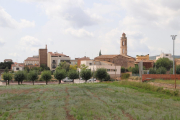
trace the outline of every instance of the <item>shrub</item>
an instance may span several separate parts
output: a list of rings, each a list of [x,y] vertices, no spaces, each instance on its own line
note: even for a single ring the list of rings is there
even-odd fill
[[[124,73],[125,72],[125,68],[123,67],[121,67],[121,73]]]
[[[130,72],[132,72],[132,67],[129,67],[128,70]]]
[[[150,68],[149,70],[149,74],[156,74],[156,70],[154,68]]]
[[[127,73],[123,73],[121,76],[122,79],[128,79],[130,76],[131,75]]]
[[[41,77],[42,79],[46,81],[46,86],[49,80],[50,81],[52,79],[51,72],[52,71],[46,70],[42,72]]]
[[[166,74],[166,70],[167,71],[165,67],[160,67],[156,70],[156,74]]]
[[[112,81],[109,74],[107,74],[106,79],[105,77],[104,81]]]
[[[171,70],[170,69],[173,64],[173,62],[167,58],[159,58],[156,62],[155,64],[157,68],[163,67],[167,69],[167,70]]]
[[[64,69],[60,69],[62,70],[57,70],[54,72],[54,76],[58,81],[59,79],[59,84],[62,82],[60,81],[66,77],[66,70]]]
[[[177,65],[176,68],[176,74],[180,74],[180,65]],[[173,68],[170,69],[170,74],[173,74]]]
[[[139,74],[139,67],[138,66],[134,66],[136,67],[132,68],[132,73],[135,74]]]
[[[82,69],[80,73],[80,77],[81,76],[83,80],[85,80],[86,83],[87,81],[87,80],[91,78],[92,75],[91,70],[86,69]]]
[[[102,82],[104,79],[105,81],[105,77],[106,78],[108,73],[107,73],[106,69],[102,68],[101,68],[97,69],[97,70],[95,74],[96,78],[100,80]]]

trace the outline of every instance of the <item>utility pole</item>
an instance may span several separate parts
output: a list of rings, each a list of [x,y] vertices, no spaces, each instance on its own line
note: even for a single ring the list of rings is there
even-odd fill
[[[174,64],[175,66],[174,55],[174,46],[175,48],[174,42],[176,38],[177,35],[171,35],[173,42],[173,74],[175,74],[175,67]]]

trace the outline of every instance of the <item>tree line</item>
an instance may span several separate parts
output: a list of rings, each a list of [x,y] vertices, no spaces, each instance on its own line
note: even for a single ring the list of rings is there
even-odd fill
[[[69,63],[63,62],[59,64],[59,65],[56,69],[54,73],[53,72],[54,78],[56,78],[59,82],[60,85],[61,83],[61,82],[64,78],[68,77],[73,80],[73,84],[74,83],[74,79],[78,79],[80,77],[87,82],[91,77],[95,77],[102,82],[103,81],[105,81],[110,80],[110,76],[107,72],[106,69],[102,68],[97,69],[95,72],[91,72],[91,70],[86,68],[88,67],[82,64],[80,68],[81,70],[80,74],[79,72],[78,72],[76,67],[72,66],[70,67]],[[4,74],[3,72],[3,78],[6,82],[6,85],[9,85],[9,81],[13,79],[14,76],[14,80],[18,82],[18,85],[22,84],[22,82],[26,79],[27,79],[33,82],[33,86],[34,84],[34,82],[39,79],[38,72],[37,70],[32,70],[28,71],[26,70],[22,71],[18,71],[14,73],[14,75],[8,71],[5,70]],[[52,78],[52,74],[50,70],[45,70],[41,72],[40,80],[41,79],[45,81],[46,81],[46,85],[48,84],[48,80],[49,82]]]

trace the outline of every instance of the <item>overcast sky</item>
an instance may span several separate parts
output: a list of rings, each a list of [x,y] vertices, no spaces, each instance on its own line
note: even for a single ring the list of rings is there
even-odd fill
[[[47,43],[49,53],[50,52],[56,52],[63,53],[71,57],[71,58],[87,56],[93,58],[97,56],[101,49],[102,54],[120,54],[120,38],[123,32],[126,33],[128,40],[128,55],[135,57],[137,55],[142,55],[151,54],[149,56],[158,55],[162,52],[169,53],[173,53],[173,42],[170,36],[175,34],[178,35],[175,42],[175,54],[180,56],[180,4],[179,0],[0,0],[0,61],[7,59],[12,59],[17,62],[23,62],[26,58],[34,55],[38,55],[38,48],[44,48]]]

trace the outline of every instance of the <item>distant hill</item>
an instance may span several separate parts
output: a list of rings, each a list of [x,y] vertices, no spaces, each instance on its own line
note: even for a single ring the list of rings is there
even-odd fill
[[[157,58],[155,57],[160,55],[156,55],[156,56],[149,56],[149,60],[155,60]],[[180,55],[175,55],[175,58],[180,58]],[[173,55],[172,56],[173,58]]]

